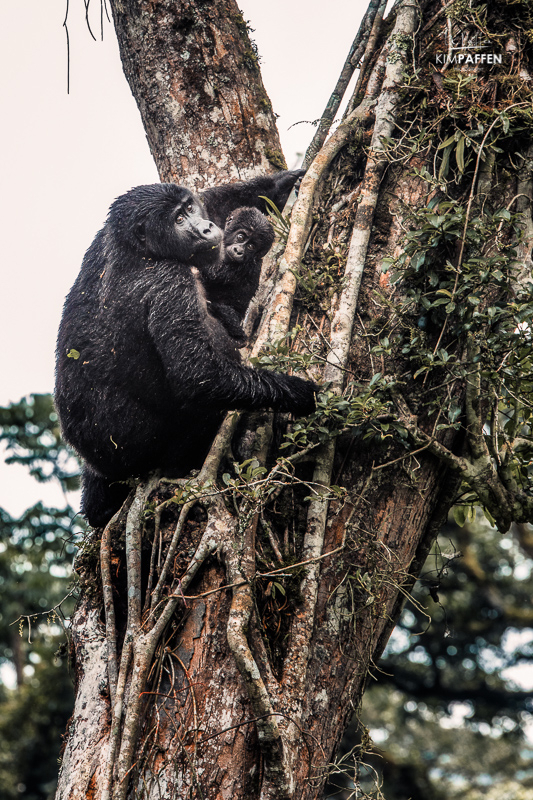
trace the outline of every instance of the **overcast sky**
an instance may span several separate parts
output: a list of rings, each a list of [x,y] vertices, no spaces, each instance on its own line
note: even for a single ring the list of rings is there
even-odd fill
[[[103,40],[93,41],[86,27],[83,0],[71,0],[68,21],[70,44],[70,92],[67,96],[67,64],[64,22],[66,0],[21,0],[3,4],[0,14],[0,57],[2,125],[0,129],[0,151],[2,155],[2,272],[0,324],[0,406],[30,393],[52,391],[55,341],[64,298],[76,276],[85,251],[103,222],[112,199],[135,185],[158,181],[136,105],[123,75],[112,25],[105,21]],[[290,166],[294,165],[297,152],[305,151],[314,129],[305,123],[288,130],[295,122],[319,118],[336,80],[367,5],[367,0],[308,0],[241,0],[240,7],[255,33],[265,85],[276,112],[285,155]],[[35,484],[22,467],[0,465],[0,504],[12,513],[20,513],[37,497],[61,503],[51,487]],[[90,8],[93,31],[100,37],[99,0],[91,0]]]

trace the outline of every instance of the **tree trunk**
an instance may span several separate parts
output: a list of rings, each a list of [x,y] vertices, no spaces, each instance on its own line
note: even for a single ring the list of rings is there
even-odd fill
[[[383,4],[372,2],[357,46],[364,55],[362,77],[348,114],[315,157],[303,181],[278,269],[273,256],[266,265],[259,299],[266,308],[253,353],[259,358],[273,358],[263,348],[278,341],[276,363],[308,364],[312,376],[328,382],[311,422],[296,423],[266,413],[227,417],[199,476],[178,485],[152,480],[141,485],[104,532],[95,531],[78,560],[82,596],[72,625],[77,697],[63,758],[57,800],[145,798],[312,800],[320,797],[346,723],[359,705],[368,672],[381,653],[438,530],[462,485],[463,497],[483,503],[500,527],[533,515],[510,454],[517,434],[499,432],[497,412],[503,393],[501,367],[488,381],[485,354],[478,319],[511,284],[474,283],[472,264],[494,257],[493,242],[513,244],[506,216],[486,221],[486,238],[466,238],[474,207],[497,179],[480,157],[508,104],[496,107],[476,139],[465,121],[471,112],[462,92],[461,70],[437,72],[432,56],[449,52],[445,34],[452,30],[439,3],[402,5],[382,24]],[[279,147],[274,121],[240,14],[233,2],[113,2],[112,6],[125,70],[140,109],[162,178],[202,187],[263,172]],[[501,170],[498,191],[508,205],[526,179]],[[481,94],[497,84],[500,74],[489,69],[477,73]],[[512,19],[484,20],[489,33],[515,30]],[[381,266],[392,256],[402,268],[394,284]],[[526,237],[531,245],[529,209],[524,208]],[[514,405],[516,428],[526,412]],[[455,158],[454,181],[444,169]],[[516,323],[508,324],[509,336],[520,336]],[[288,330],[295,355],[284,350]],[[235,459],[225,456],[232,436]],[[471,304],[478,316],[464,316]]]
[[[163,0],[156,4],[147,0],[112,0],[111,4],[124,70],[143,119],[149,145],[162,181],[184,183],[197,190],[228,180],[241,180],[285,166],[272,106],[262,83],[256,51],[248,35],[247,26],[235,0]]]

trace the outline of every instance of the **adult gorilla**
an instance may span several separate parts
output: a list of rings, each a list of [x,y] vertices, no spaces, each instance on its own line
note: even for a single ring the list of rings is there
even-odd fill
[[[210,314],[199,272],[220,260],[221,230],[207,218],[200,201],[187,189],[170,183],[137,187],[119,198],[112,205],[106,222],[87,251],[79,274],[67,298],[58,336],[55,399],[64,437],[84,458],[82,509],[91,526],[103,526],[122,503],[128,491],[122,481],[158,469],[180,476],[201,465],[226,409],[271,407],[301,415],[313,411],[316,384],[299,378],[243,366],[235,342],[219,319]],[[259,206],[263,201],[250,202],[250,184],[267,194],[269,179],[274,196],[279,186],[274,177],[231,186],[246,188],[225,190],[216,203],[217,189],[209,190],[209,206],[219,208],[215,215],[222,223],[233,209],[246,204]],[[289,181],[288,193],[298,174]]]

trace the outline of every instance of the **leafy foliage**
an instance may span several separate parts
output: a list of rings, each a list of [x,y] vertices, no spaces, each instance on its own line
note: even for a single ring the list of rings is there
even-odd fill
[[[479,800],[483,797],[533,798],[533,747],[529,732],[533,713],[533,703],[529,685],[533,656],[533,619],[529,599],[533,590],[533,565],[511,533],[503,537],[478,514],[467,526],[460,528],[450,520],[440,535],[413,592],[413,602],[408,602],[364,697],[361,722],[369,728],[373,744],[365,738],[364,728],[351,727],[344,739],[345,752],[358,742],[362,786],[372,797],[377,779],[387,800],[452,800],[456,798]]]
[[[18,800],[21,796],[28,800],[50,800],[53,796],[57,778],[58,760],[61,738],[65,731],[66,723],[72,712],[74,699],[72,677],[69,673],[65,653],[60,656],[53,655],[57,650],[59,634],[44,639],[32,649],[33,661],[37,661],[30,676],[16,691],[4,690],[0,702],[0,795],[6,800]]]
[[[72,454],[61,440],[58,418],[50,395],[34,394],[6,407],[0,408],[0,440],[5,443],[7,455],[6,463],[18,463],[28,467],[31,475],[39,481],[47,481],[53,478],[59,480],[64,490],[71,491],[79,488],[79,468]]]
[[[431,437],[448,428],[466,430],[470,463],[447,460],[463,473],[465,503],[480,503],[503,532],[512,521],[532,520],[531,467],[532,456],[531,417],[533,406],[532,357],[533,283],[531,279],[531,260],[527,253],[530,233],[523,214],[510,211],[520,195],[499,197],[499,206],[491,202],[489,187],[508,166],[527,163],[526,151],[514,152],[527,112],[520,102],[489,116],[471,108],[467,134],[461,108],[454,106],[455,118],[440,121],[441,130],[455,128],[436,145],[435,158],[443,153],[438,171],[415,167],[415,175],[429,184],[428,204],[408,213],[411,225],[404,235],[398,255],[384,259],[383,268],[398,294],[397,312],[388,333],[383,339],[392,358],[402,356],[408,361],[404,381],[417,412],[433,419]],[[490,489],[484,487],[481,473],[492,472]],[[455,153],[456,171],[449,175],[451,153]],[[411,431],[418,445],[432,442]],[[523,179],[523,167],[512,167],[519,181]],[[466,417],[462,411],[466,386]]]
[[[74,520],[74,511],[66,504],[64,509],[48,508],[39,502],[16,518],[0,507],[0,585],[2,589],[2,604],[0,614],[0,795],[8,799],[23,796],[29,800],[45,800],[52,796],[57,776],[57,761],[61,737],[73,705],[72,681],[67,668],[64,620],[74,609],[72,561],[84,523]],[[49,395],[34,395],[0,410],[0,439],[5,442],[8,455],[7,462],[23,464],[38,481],[58,480],[65,489],[75,489],[79,483],[77,464],[62,442],[52,400]]]

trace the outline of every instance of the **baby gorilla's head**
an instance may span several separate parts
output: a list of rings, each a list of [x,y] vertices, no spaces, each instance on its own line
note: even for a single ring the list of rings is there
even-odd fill
[[[272,226],[261,212],[255,208],[244,207],[237,209],[228,216],[224,231],[224,245],[225,259],[236,262],[260,259],[266,254],[272,245],[275,237]]]

